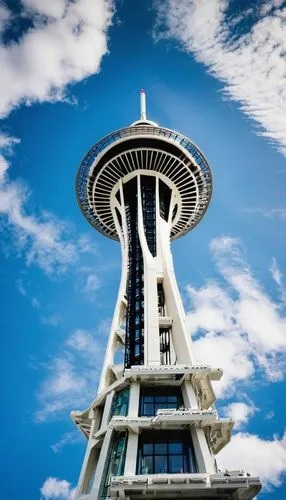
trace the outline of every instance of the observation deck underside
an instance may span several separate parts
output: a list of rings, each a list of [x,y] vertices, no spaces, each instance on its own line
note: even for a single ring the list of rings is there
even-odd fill
[[[176,239],[192,229],[200,220],[204,214],[209,204],[212,192],[212,177],[210,169],[206,160],[200,151],[189,139],[168,129],[145,125],[137,125],[114,132],[95,144],[84,158],[79,169],[76,186],[78,200],[81,210],[92,226],[110,238],[118,240],[117,234],[112,214],[110,201],[120,180],[124,182],[130,179],[132,175],[139,171],[145,175],[157,175],[176,190],[176,202],[174,206],[171,229],[171,239]]]

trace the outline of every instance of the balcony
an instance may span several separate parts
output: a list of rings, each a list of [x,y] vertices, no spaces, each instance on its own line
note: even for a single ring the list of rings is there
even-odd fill
[[[111,482],[110,493],[111,498],[117,498],[124,499],[127,497],[131,500],[143,499],[142,497],[151,499],[156,498],[165,498],[174,499],[179,495],[184,498],[190,498],[199,500],[215,498],[220,500],[233,498],[246,500],[251,499],[261,490],[261,483],[257,477],[253,477],[241,471],[226,471],[215,474],[204,474],[200,473],[186,474],[160,474],[112,477]]]

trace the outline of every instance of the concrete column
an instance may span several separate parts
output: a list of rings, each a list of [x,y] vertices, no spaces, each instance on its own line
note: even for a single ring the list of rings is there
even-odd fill
[[[124,475],[126,476],[131,475],[135,475],[136,473],[137,454],[138,444],[138,434],[131,431],[129,431],[127,447],[126,453],[126,457]]]
[[[212,474],[216,473],[214,461],[211,453],[209,449],[203,429],[197,428],[193,425],[191,428],[191,434],[193,442],[198,468],[198,472],[203,473],[208,473]]]
[[[108,424],[111,410],[111,407],[114,395],[115,395],[115,391],[111,391],[107,396],[105,402],[105,404],[102,418],[101,427],[103,428]]]
[[[193,387],[191,381],[184,381],[181,387],[182,389],[182,393],[184,401],[184,404],[186,408],[190,408],[194,409],[195,407],[196,409],[199,407],[195,392]]]
[[[139,408],[140,388],[140,384],[135,382],[134,382],[130,384],[129,403],[128,417],[138,417]]]
[[[91,491],[90,500],[98,500],[100,488],[101,484],[104,479],[104,473],[111,441],[113,431],[113,427],[109,427],[105,435],[100,453],[97,465],[95,477],[94,485]]]

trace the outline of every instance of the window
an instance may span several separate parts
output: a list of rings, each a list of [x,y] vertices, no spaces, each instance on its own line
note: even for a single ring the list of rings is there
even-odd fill
[[[111,418],[116,415],[127,416],[129,403],[129,386],[124,389],[116,393],[113,399],[111,410],[110,418]]]
[[[183,405],[183,401],[180,387],[167,387],[161,386],[159,387],[141,387],[140,400],[140,405],[139,416],[155,416],[159,409],[177,409]]]
[[[165,314],[164,306],[165,302],[164,292],[162,283],[158,283],[157,285],[158,301],[158,306],[159,316],[164,316]]]
[[[197,468],[193,445],[191,438],[190,431],[143,431],[139,439],[137,470],[137,474],[185,473],[197,472]]]
[[[122,475],[124,471],[125,462],[126,454],[127,432],[126,431],[122,432],[115,432],[110,449],[107,464],[106,463],[105,479],[101,487],[101,491],[100,498],[105,499],[107,495],[107,491],[111,481],[111,477],[116,476]]]
[[[171,364],[170,345],[170,328],[160,328],[160,361],[161,365],[169,365]]]

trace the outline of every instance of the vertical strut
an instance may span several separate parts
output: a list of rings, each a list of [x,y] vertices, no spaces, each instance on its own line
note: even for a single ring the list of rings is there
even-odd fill
[[[146,110],[146,95],[144,89],[141,89],[140,94],[140,118],[141,120],[145,120],[147,119]]]

